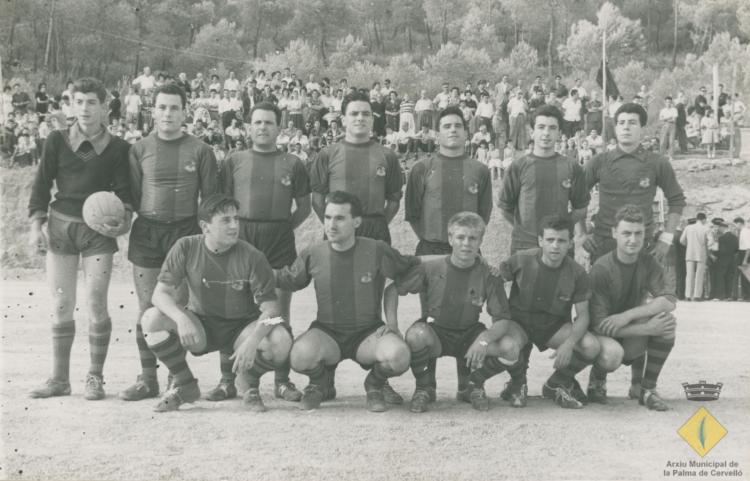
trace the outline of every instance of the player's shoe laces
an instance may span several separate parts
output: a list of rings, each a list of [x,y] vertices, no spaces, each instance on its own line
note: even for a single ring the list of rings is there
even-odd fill
[[[243,406],[249,410],[257,413],[268,411],[263,402],[258,388],[249,388],[243,396]]]
[[[301,405],[300,408],[304,410],[313,410],[319,408],[321,403],[324,399],[324,394],[320,386],[314,384],[310,384],[305,387],[301,401]]]
[[[629,399],[638,400],[641,398],[641,388],[640,384],[631,384],[628,393],[628,397]]]
[[[426,412],[431,401],[430,395],[426,388],[417,388],[414,393],[411,400],[410,407],[410,411],[416,413],[421,413]]]
[[[570,390],[570,394],[583,405],[587,405],[589,401],[587,396],[585,392],[583,391],[581,386],[578,381],[574,378],[572,386]]]
[[[180,405],[187,403],[192,403],[199,399],[201,395],[197,380],[195,378],[187,384],[176,386],[166,392],[153,410],[157,412],[163,412],[174,411],[178,409]]]
[[[670,410],[668,406],[658,394],[655,389],[649,389],[641,388],[641,394],[639,398],[639,404],[644,405],[650,410],[661,411],[665,411]]]
[[[138,375],[136,382],[119,393],[119,398],[126,401],[137,401],[149,398],[157,397],[159,394],[159,387],[157,377]]]
[[[402,396],[393,389],[390,385],[387,380],[383,386],[382,391],[386,404],[397,405],[403,404],[404,400]]]
[[[235,398],[237,395],[237,390],[233,380],[226,379],[222,379],[217,386],[206,393],[204,399],[214,402],[222,401]]]
[[[587,391],[587,396],[589,401],[593,403],[606,404],[608,403],[607,396],[606,379],[600,380],[590,377],[588,386]]]
[[[543,387],[543,397],[553,399],[558,406],[567,409],[579,409],[583,408],[583,404],[572,396],[570,389],[563,386],[558,386],[552,387],[546,383]]]
[[[484,411],[489,411],[489,400],[486,394],[485,390],[483,386],[476,386],[471,383],[469,388],[470,394],[470,401],[472,406],[475,410]]]
[[[301,401],[303,394],[297,389],[295,384],[290,381],[275,383],[274,392],[274,396],[277,398],[283,399],[290,402],[297,402]]]
[[[100,400],[105,398],[105,392],[103,388],[104,382],[102,376],[95,374],[87,374],[85,384],[84,393],[83,397],[88,400]]]
[[[365,386],[366,392],[366,401],[368,410],[372,412],[384,412],[388,410],[388,406],[384,394],[384,388],[377,388]]]
[[[500,395],[501,399],[508,401],[512,407],[519,408],[526,407],[527,403],[527,393],[528,391],[526,383],[515,385],[512,381],[506,383],[505,387]]]
[[[66,396],[71,394],[71,387],[69,382],[65,381],[60,381],[53,379],[48,379],[40,386],[31,390],[28,395],[32,398],[46,398],[58,396]]]

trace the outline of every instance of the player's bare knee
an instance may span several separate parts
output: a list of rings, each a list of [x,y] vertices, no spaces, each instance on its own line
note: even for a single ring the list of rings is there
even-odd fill
[[[293,369],[298,372],[314,369],[321,360],[320,348],[314,345],[314,343],[303,339],[295,342],[292,347],[290,353],[290,362]]]
[[[583,357],[587,359],[592,360],[596,358],[600,354],[601,346],[599,342],[593,334],[586,333],[579,342],[580,351]]]
[[[92,322],[100,322],[104,320],[109,318],[108,310],[108,306],[106,298],[90,297],[87,302],[87,306],[89,318]]]
[[[289,356],[293,341],[291,336],[284,326],[275,326],[273,330],[266,336],[269,342],[269,350],[274,362],[284,362]]]
[[[624,355],[624,350],[620,344],[613,340],[609,342],[602,342],[600,352],[595,362],[596,366],[608,372],[613,372],[618,369],[622,362]]]
[[[425,322],[419,321],[413,324],[407,331],[405,335],[405,339],[410,348],[417,351],[429,346],[432,338],[429,328]]]
[[[376,359],[382,366],[391,372],[396,375],[406,372],[409,368],[411,359],[410,350],[406,343],[394,335],[389,335],[383,337],[378,343],[376,350]]]
[[[154,332],[162,329],[160,320],[163,315],[159,309],[155,307],[151,307],[145,311],[141,317],[140,322],[143,332]]]
[[[522,347],[518,341],[514,337],[510,336],[504,336],[498,341],[498,345],[500,353],[500,357],[509,361],[514,361],[519,359]]]

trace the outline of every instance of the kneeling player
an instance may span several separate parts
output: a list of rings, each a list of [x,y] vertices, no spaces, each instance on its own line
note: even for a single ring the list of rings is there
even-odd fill
[[[276,271],[278,288],[296,291],[305,288],[313,279],[318,307],[317,320],[312,323],[309,330],[296,339],[291,354],[291,365],[294,370],[310,377],[310,384],[305,388],[302,400],[302,409],[310,410],[319,407],[322,401],[335,398],[335,391],[331,382],[331,373],[342,359],[352,359],[370,371],[364,382],[369,411],[380,412],[388,409],[383,390],[387,379],[402,374],[409,368],[410,358],[409,348],[398,333],[397,326],[387,327],[381,319],[381,307],[385,278],[395,279],[420,261],[414,256],[403,256],[383,241],[355,236],[355,230],[361,224],[362,208],[358,198],[346,192],[334,191],[327,196],[324,217],[324,227],[327,238],[303,250],[292,266]]]
[[[626,205],[617,212],[612,233],[617,245],[615,250],[599,258],[591,269],[590,278],[592,285],[591,314],[593,331],[597,333],[602,349],[601,358],[592,369],[587,393],[589,400],[606,404],[606,374],[618,368],[621,363],[628,364],[646,354],[645,369],[633,370],[629,396],[652,410],[665,411],[668,407],[655,390],[659,374],[674,345],[675,340],[676,320],[672,313],[676,302],[674,286],[667,279],[660,264],[643,249],[646,231],[643,211],[635,205]]]
[[[202,202],[197,216],[203,234],[183,237],[171,248],[159,275],[152,299],[154,306],[144,313],[142,324],[149,347],[168,369],[174,380],[174,387],[165,393],[155,410],[159,412],[177,410],[181,404],[195,402],[200,396],[198,385],[185,360],[186,349],[197,355],[220,350],[233,350],[234,369],[244,376],[249,388],[244,395],[243,402],[252,411],[265,411],[258,387],[261,375],[282,365],[288,358],[293,339],[283,325],[275,325],[271,319],[281,314],[276,297],[273,271],[263,254],[248,243],[239,239],[239,205],[234,199],[215,193]],[[188,284],[189,298],[187,309],[177,303],[177,289],[184,280]]]
[[[538,240],[540,247],[517,252],[501,263],[500,269],[505,279],[513,282],[509,301],[512,319],[521,325],[522,329],[509,328],[510,333],[522,346],[531,340],[541,352],[549,348],[556,349],[554,366],[555,371],[545,384],[542,391],[544,397],[551,398],[562,408],[582,408],[586,398],[574,376],[597,358],[600,351],[599,343],[594,335],[587,332],[589,321],[588,302],[591,295],[588,277],[584,269],[567,255],[572,238],[573,226],[569,219],[558,215],[544,217],[540,224]],[[522,359],[514,368],[509,369],[512,380],[501,395],[515,407],[525,407],[527,393],[525,364]],[[577,316],[574,323],[570,321],[571,310],[574,305]]]
[[[473,409],[489,410],[489,402],[484,389],[484,381],[508,368],[505,363],[514,363],[518,360],[520,347],[510,336],[504,336],[512,322],[502,278],[491,273],[489,268],[478,256],[485,229],[485,223],[479,215],[471,212],[461,212],[452,216],[448,223],[448,241],[453,250],[451,255],[432,257],[413,267],[403,276],[386,288],[384,303],[388,325],[396,325],[398,294],[425,293],[425,315],[432,318],[434,322],[426,322],[426,318],[418,320],[406,331],[406,341],[410,348],[412,357],[411,367],[416,379],[416,387],[410,406],[411,412],[425,412],[436,396],[435,359],[444,355],[454,357],[472,369],[467,385],[458,387],[457,400],[471,402]],[[484,303],[494,322],[489,330],[478,319]]]

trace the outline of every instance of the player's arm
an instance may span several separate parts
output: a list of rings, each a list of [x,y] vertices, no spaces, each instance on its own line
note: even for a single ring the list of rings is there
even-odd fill
[[[313,191],[311,198],[312,204],[312,208],[319,219],[322,223],[324,219],[325,209],[325,195],[318,192]]]
[[[152,304],[162,313],[174,321],[177,326],[181,344],[188,349],[193,347],[197,347],[201,339],[201,329],[193,319],[188,315],[185,307],[177,303],[176,299],[178,298],[177,288],[170,284],[159,281],[156,286],[152,295]]]
[[[587,161],[583,168],[585,179],[586,190],[590,193],[591,189],[599,182],[598,169],[601,159],[607,153],[605,152],[594,156]],[[593,237],[593,233],[589,231],[589,226],[587,222],[587,216],[585,213],[578,222],[576,229],[577,232],[585,236],[583,246],[586,251],[590,253],[595,252],[596,248],[596,244]]]
[[[383,306],[385,315],[387,331],[397,333],[400,337],[401,335],[398,325],[398,317],[397,313],[398,309],[398,299],[399,295],[395,282],[390,282],[384,291],[383,302]]]
[[[131,191],[131,198],[134,211],[139,211],[142,197],[142,187],[143,173],[139,159],[139,153],[140,147],[135,144],[130,146],[128,155],[129,161],[129,184]]]
[[[44,146],[42,157],[33,182],[31,195],[28,208],[31,225],[29,243],[39,251],[46,251],[48,244],[48,237],[44,231],[43,226],[47,219],[48,206],[51,199],[51,190],[53,182],[57,174],[57,162],[56,155],[58,147],[58,141],[62,139],[59,133],[52,132],[47,139]]]
[[[305,248],[300,254],[291,266],[286,266],[281,269],[276,269],[273,271],[275,279],[275,284],[276,288],[291,291],[297,291],[306,288],[312,279],[309,268],[309,251]]]
[[[572,221],[576,224],[580,224],[581,221],[585,221],[587,214],[587,210],[590,200],[590,191],[587,185],[586,176],[582,168],[576,161],[572,161],[572,175],[570,191],[570,201],[572,209],[571,214]]]
[[[669,313],[675,309],[675,303],[667,296],[660,296],[643,305],[635,307],[618,314],[613,314],[602,320],[599,326],[599,331],[606,335],[614,337],[630,337],[642,335],[643,328],[638,328],[639,324],[634,324],[634,321],[651,318],[661,313]]]
[[[478,196],[478,213],[484,221],[487,226],[490,220],[493,205],[492,182],[489,168],[484,167],[481,172],[480,182]]]
[[[260,307],[261,313],[259,317],[252,325],[253,326],[250,333],[232,355],[229,359],[234,361],[233,366],[233,371],[237,372],[249,370],[254,363],[258,351],[258,347],[262,341],[275,327],[283,322],[281,315],[281,310],[277,300],[275,299],[265,301],[260,303]]]
[[[426,169],[424,162],[420,161],[415,163],[411,170],[407,181],[405,197],[405,219],[410,225],[415,234],[419,237],[419,222],[421,218],[423,205],[423,198],[425,189],[424,184],[424,176]]]
[[[657,166],[657,176],[656,183],[662,190],[667,201],[668,211],[666,216],[664,232],[660,236],[652,253],[657,260],[662,263],[673,243],[674,234],[680,222],[683,210],[686,205],[686,199],[682,188],[677,180],[672,164],[667,159],[659,158]]]
[[[115,225],[101,224],[97,226],[95,230],[106,236],[115,238],[128,232],[131,226],[133,210],[133,206],[132,193],[130,187],[129,161],[128,154],[129,149],[123,149],[122,154],[116,161],[114,167],[112,186],[112,190],[118,198],[122,201],[125,208],[125,218],[119,223]]]
[[[295,208],[292,213],[290,219],[292,229],[296,229],[298,227],[306,220],[309,215],[311,211],[311,197],[309,194],[307,195],[295,198]]]
[[[499,198],[498,205],[505,220],[513,226],[515,222],[514,212],[517,206],[518,198],[520,191],[520,176],[518,163],[513,161],[503,181],[503,186]]]
[[[391,222],[399,210],[402,193],[403,182],[401,166],[397,157],[392,151],[388,151],[385,155],[387,163],[385,183],[385,199],[384,215],[387,223]]]
[[[207,145],[201,144],[202,150],[199,160],[199,186],[201,199],[206,199],[207,197],[220,191],[219,184],[219,178],[217,162],[213,150]]]
[[[329,161],[327,149],[323,149],[318,154],[313,161],[310,167],[309,174],[310,187],[312,192],[312,207],[319,220],[323,223],[325,211],[325,197],[329,191],[329,173],[328,169]]]

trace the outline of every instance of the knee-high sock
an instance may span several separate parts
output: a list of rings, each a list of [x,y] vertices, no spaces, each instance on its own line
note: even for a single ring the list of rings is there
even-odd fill
[[[249,388],[258,388],[260,383],[261,376],[267,372],[274,370],[275,368],[273,363],[263,358],[260,351],[258,351],[254,362],[251,368],[243,372],[243,374],[247,382]]]
[[[640,385],[642,381],[643,377],[646,358],[645,357],[645,353],[632,361],[631,368],[631,384],[636,385]]]
[[[497,357],[491,356],[486,356],[481,367],[471,372],[470,381],[476,386],[483,386],[485,381],[495,375],[507,369],[507,368]]]
[[[53,379],[57,381],[68,382],[69,378],[70,355],[75,335],[75,325],[74,321],[57,324],[52,324],[53,361]]]
[[[508,367],[507,369],[510,375],[512,384],[518,386],[522,385],[527,383],[526,375],[528,370],[530,354],[533,347],[533,343],[529,342],[521,350],[518,361],[513,365]]]
[[[560,385],[564,385],[566,386],[572,383],[576,374],[581,371],[587,366],[593,362],[585,359],[580,353],[573,351],[573,354],[569,363],[566,367],[556,370],[550,378],[549,382],[551,386]]]
[[[234,362],[230,358],[232,353],[220,352],[220,364],[221,378],[222,382],[234,382],[236,375],[233,370],[233,366]]]
[[[417,351],[412,351],[411,356],[411,368],[415,378],[417,388],[429,387],[431,379],[429,348],[425,347]]]
[[[458,390],[461,391],[465,390],[468,386],[469,380],[471,374],[471,370],[466,364],[466,358],[456,358],[457,380]]]
[[[175,386],[180,386],[191,382],[194,378],[186,362],[186,352],[181,344],[178,335],[173,332],[169,332],[167,339],[163,341],[149,346],[157,358],[166,366],[173,377]]]
[[[322,362],[317,364],[314,368],[308,370],[300,371],[299,372],[304,375],[308,376],[310,384],[316,385],[321,388],[325,388],[329,378],[329,374]]]
[[[149,347],[144,335],[140,321],[136,327],[136,341],[143,375],[149,377],[156,377],[156,368],[157,366],[156,357]]]
[[[667,340],[652,337],[648,339],[647,348],[647,357],[643,379],[641,382],[641,386],[646,389],[655,389],[659,375],[666,360],[674,346],[674,339]]]
[[[107,355],[110,341],[112,326],[110,318],[103,321],[95,323],[90,323],[89,330],[90,364],[89,373],[101,376],[103,372],[103,368]]]
[[[387,379],[393,375],[389,370],[383,367],[381,363],[376,362],[368,375],[365,380],[365,385],[369,388],[379,389],[383,387],[386,383]]]
[[[289,377],[291,366],[288,358],[285,362],[275,369],[275,373],[274,380],[276,384],[285,383],[290,381]]]

